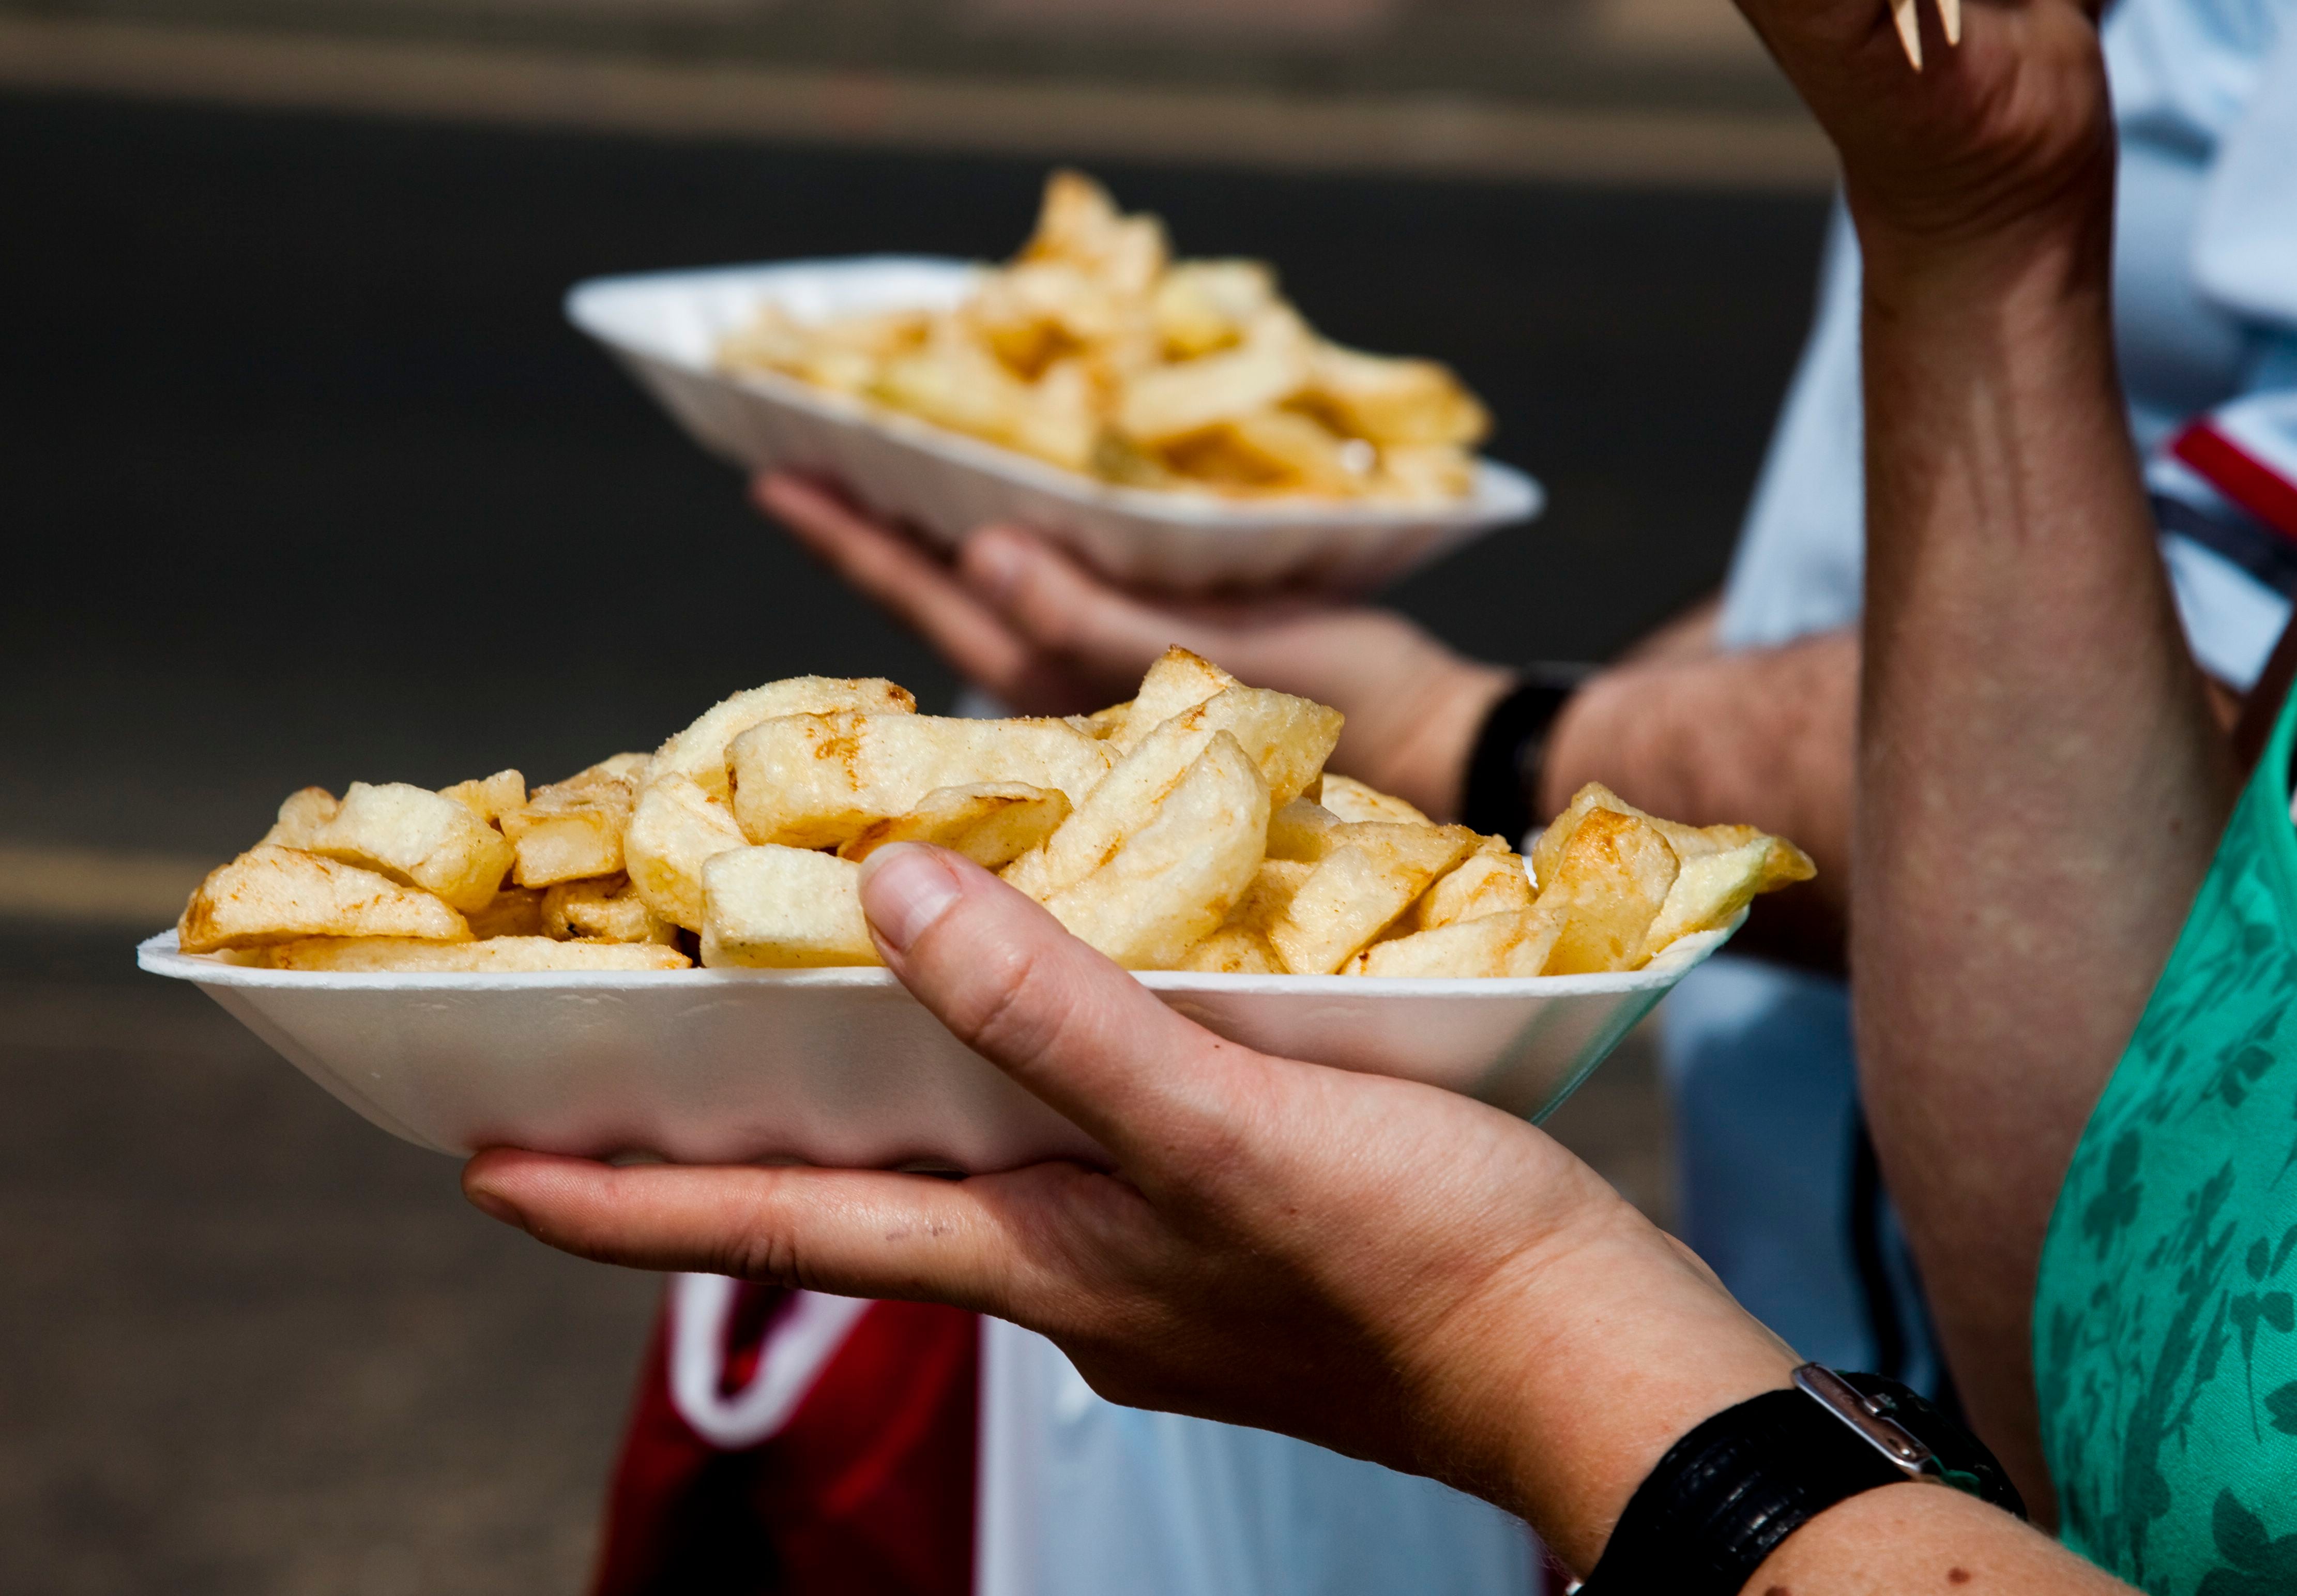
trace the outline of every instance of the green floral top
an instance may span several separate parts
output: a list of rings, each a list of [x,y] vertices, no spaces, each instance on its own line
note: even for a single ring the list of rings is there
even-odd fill
[[[2043,1434],[2069,1546],[2155,1596],[2290,1596],[2297,1592],[2297,844],[2287,790],[2297,701],[2294,695],[2229,827],[2171,958],[2079,1146],[2054,1213],[2041,1263],[2034,1333]]]

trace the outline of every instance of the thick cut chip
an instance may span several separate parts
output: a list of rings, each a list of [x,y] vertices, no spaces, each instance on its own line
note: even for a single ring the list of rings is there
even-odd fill
[[[914,810],[874,824],[839,848],[839,856],[858,863],[878,848],[895,842],[918,842],[949,849],[991,870],[998,869],[1040,843],[1072,812],[1070,800],[1059,791],[1015,783],[978,785],[940,788],[927,793]]]
[[[1239,683],[1233,676],[1191,652],[1175,646],[1149,668],[1138,694],[1123,716],[1123,728],[1111,738],[1121,751],[1129,752],[1167,719],[1202,703]]]
[[[338,801],[325,788],[309,786],[292,794],[280,805],[276,822],[261,840],[261,844],[308,850],[321,827],[333,819],[339,808]]]
[[[1562,916],[1563,926],[1544,973],[1561,975],[1638,969],[1648,957],[1647,935],[1678,876],[1679,857],[1659,830],[1642,819],[1597,809],[1582,818],[1556,862],[1553,879],[1541,886],[1535,905]]]
[[[1268,937],[1288,969],[1297,974],[1332,974],[1404,913],[1437,877],[1453,867],[1475,844],[1475,835],[1465,828],[1383,823],[1359,823],[1346,827],[1343,840],[1319,860],[1268,929]]]
[[[1496,978],[1534,976],[1543,973],[1565,919],[1559,910],[1536,907],[1466,920],[1371,945],[1349,962],[1344,973],[1378,977],[1449,978]]]
[[[882,679],[851,679],[804,676],[768,684],[724,699],[655,752],[645,778],[649,783],[669,774],[683,775],[699,785],[707,794],[724,802],[730,794],[726,760],[728,745],[744,731],[762,721],[783,716],[849,710],[881,715],[915,712],[915,699],[906,689]]]
[[[602,783],[625,783],[634,786],[644,781],[652,761],[652,754],[634,752],[626,752],[611,756],[552,786],[571,788]]]
[[[1343,821],[1434,824],[1428,817],[1404,800],[1381,792],[1354,778],[1325,771],[1319,802]]]
[[[1113,293],[1132,297],[1144,296],[1165,268],[1169,250],[1161,224],[1154,217],[1122,215],[1105,189],[1083,174],[1066,169],[1053,172],[1048,180],[1035,231],[1018,258],[1024,262],[1062,260],[1078,266]]]
[[[1681,860],[1733,851],[1765,839],[1769,835],[1750,825],[1724,824],[1698,827],[1653,816],[1630,803],[1600,783],[1588,783],[1575,794],[1569,805],[1542,833],[1531,853],[1535,881],[1545,883],[1577,827],[1588,814],[1601,810],[1639,819],[1660,832]],[[1802,851],[1782,839],[1774,839],[1780,845],[1767,856],[1766,873],[1758,892],[1767,892],[1813,876],[1815,868]]]
[[[431,892],[458,911],[482,909],[493,897],[515,860],[510,843],[465,804],[434,792],[405,784],[351,784],[333,816],[314,832],[309,850]]]
[[[522,772],[515,769],[505,769],[487,777],[457,783],[440,790],[440,795],[465,804],[481,820],[494,823],[506,811],[519,807],[527,802],[527,791]]]
[[[1255,317],[1276,301],[1275,276],[1263,262],[1246,259],[1180,261],[1168,269],[1157,284],[1150,309],[1157,333],[1167,355],[1181,360],[1213,352],[1238,342]]]
[[[635,802],[635,792],[629,781],[599,773],[595,768],[564,782],[537,789],[525,804],[501,815],[501,829],[515,848],[515,880],[523,886],[535,887],[622,873],[625,868],[624,835]]]
[[[877,965],[883,963],[870,937],[860,899],[860,867],[822,852],[769,844],[730,851],[713,856],[703,868],[705,909],[702,935],[702,962],[706,967],[781,967]]]
[[[1192,946],[1216,930],[1247,888],[1262,859],[1269,810],[1268,787],[1259,769],[1231,734],[1214,734],[1180,779],[1156,801],[1143,824],[1132,827],[1099,867],[1044,901],[1047,908],[1071,932],[1126,968],[1172,968]]]
[[[1082,731],[1099,740],[1113,740],[1122,736],[1128,723],[1132,703],[1128,702],[1095,712],[1089,715],[1068,717],[1069,722]]]
[[[543,895],[541,926],[543,934],[561,940],[582,939],[614,942],[673,942],[678,927],[652,912],[624,876],[564,882],[552,885]]]
[[[688,968],[691,962],[679,950],[663,945],[560,941],[546,936],[515,935],[461,943],[442,944],[393,937],[317,938],[287,943],[268,950],[264,959],[272,968],[344,972],[457,973],[501,974],[596,970],[658,970]]]
[[[466,916],[473,936],[482,940],[509,936],[532,936],[544,934],[543,910],[545,893],[541,890],[511,886],[502,888],[485,908]]]
[[[1305,796],[1288,802],[1272,816],[1267,849],[1270,859],[1313,862],[1339,843],[1346,824],[1330,810]]]
[[[1116,414],[1116,424],[1127,438],[1143,446],[1170,445],[1251,414],[1272,408],[1301,392],[1310,382],[1312,356],[1308,341],[1288,328],[1265,336],[1249,336],[1238,346],[1193,359],[1142,372],[1127,387]]]
[[[704,922],[703,866],[716,854],[748,845],[728,804],[712,799],[698,783],[673,772],[655,778],[642,792],[623,835],[624,866],[638,895],[656,915],[687,930],[699,931]]]
[[[1647,952],[1655,954],[1683,936],[1725,926],[1760,893],[1795,881],[1808,879],[1813,871],[1807,858],[1784,840],[1766,835],[1732,850],[1688,856],[1647,936]]]
[[[441,941],[467,941],[472,934],[464,917],[432,893],[405,886],[380,874],[305,851],[263,843],[209,875],[192,896],[178,924],[178,947],[186,953],[258,947],[311,936],[395,936]]]
[[[1264,933],[1250,926],[1228,923],[1190,949],[1184,956],[1178,968],[1198,973],[1253,975],[1286,974],[1285,967]]]
[[[753,727],[734,740],[729,753],[735,816],[751,842],[805,848],[832,847],[852,839],[876,822],[905,813],[937,788],[992,784],[1020,784],[1060,791],[1074,804],[1101,781],[1112,762],[1109,747],[1058,720],[985,720],[839,712],[781,717]]]
[[[1495,835],[1484,837],[1476,850],[1432,885],[1414,907],[1411,916],[1412,930],[1420,931],[1530,908],[1534,895],[1526,861],[1513,852],[1505,839]]]
[[[1308,404],[1330,415],[1344,432],[1384,446],[1475,445],[1489,432],[1489,418],[1484,408],[1445,366],[1429,360],[1375,356],[1323,342],[1312,356]]]
[[[1124,837],[1146,823],[1148,813],[1191,766],[1216,735],[1228,731],[1262,770],[1274,805],[1288,802],[1313,777],[1337,740],[1340,720],[1338,712],[1287,695],[1239,687],[1222,691],[1200,704],[1167,718],[1118,762],[1043,845],[1020,857],[1002,874],[1010,884],[1041,902],[1085,876],[1109,858]]]

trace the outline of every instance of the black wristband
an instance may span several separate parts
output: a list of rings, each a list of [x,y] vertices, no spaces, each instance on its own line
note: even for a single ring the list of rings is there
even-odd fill
[[[1549,731],[1577,688],[1597,668],[1590,664],[1544,663],[1524,668],[1520,684],[1488,711],[1469,759],[1459,811],[1461,823],[1482,834],[1503,835],[1513,846],[1543,818],[1533,810],[1539,769]]]
[[[1736,1596],[1766,1558],[1807,1520],[1857,1493],[1915,1478],[1936,1479],[2024,1517],[2018,1493],[1984,1447],[1906,1387],[1873,1374],[1838,1375],[1815,1364],[1797,1370],[1797,1387],[1764,1394],[1703,1421],[1670,1449],[1625,1510],[1594,1571],[1579,1589],[1586,1596]]]

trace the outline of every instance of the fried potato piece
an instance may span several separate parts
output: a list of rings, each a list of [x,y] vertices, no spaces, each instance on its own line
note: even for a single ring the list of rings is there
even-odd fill
[[[637,797],[630,782],[591,769],[565,782],[538,788],[523,806],[505,812],[500,819],[503,832],[516,850],[514,877],[519,885],[535,887],[622,873],[625,868],[624,833]]]
[[[264,962],[277,969],[346,972],[515,974],[595,970],[667,970],[690,967],[690,960],[676,949],[660,945],[560,941],[545,936],[513,935],[462,943],[440,943],[391,937],[315,938],[283,944],[267,950]]]
[[[1307,388],[1311,379],[1313,345],[1294,316],[1264,313],[1238,346],[1193,359],[1142,371],[1128,384],[1115,416],[1116,427],[1134,443],[1151,448],[1172,445],[1243,417],[1276,407]]]
[[[333,816],[313,832],[309,851],[382,874],[391,879],[431,892],[457,910],[476,910],[490,902],[515,860],[511,844],[465,804],[427,789],[399,783],[373,785],[352,782]]]
[[[252,948],[317,935],[351,936],[383,935],[451,942],[469,941],[472,933],[464,917],[432,893],[405,886],[378,873],[306,851],[262,843],[210,874],[193,893],[178,923],[178,947],[187,954]]]
[[[1270,859],[1313,862],[1339,843],[1345,824],[1335,813],[1306,797],[1298,797],[1283,805],[1272,816],[1266,850]]]
[[[735,695],[713,706],[684,730],[669,738],[654,755],[644,781],[649,783],[669,774],[682,775],[698,784],[707,794],[722,802],[729,797],[726,748],[736,736],[760,722],[782,716],[848,710],[882,715],[915,712],[915,699],[907,690],[884,679],[834,679],[809,676],[777,681]]]
[[[1474,851],[1433,884],[1415,905],[1408,917],[1413,931],[1431,930],[1453,924],[1530,908],[1534,895],[1526,861],[1516,854],[1504,838],[1494,835],[1484,837]]]
[[[1110,738],[1121,752],[1130,752],[1167,719],[1204,703],[1239,683],[1235,677],[1190,651],[1174,645],[1148,670],[1137,696],[1125,709],[1121,729]]]
[[[1278,975],[1288,973],[1264,934],[1247,926],[1224,925],[1187,951],[1176,968],[1200,973],[1250,975]]]
[[[1338,737],[1341,716],[1323,706],[1280,694],[1238,686],[1166,719],[1120,761],[1042,845],[1015,860],[1002,874],[1017,888],[1043,902],[1099,867],[1221,732],[1231,733],[1261,769],[1274,805],[1288,802],[1315,775]]]
[[[1404,912],[1437,876],[1451,868],[1475,843],[1475,835],[1463,827],[1372,822],[1349,825],[1338,844],[1318,860],[1267,929],[1268,938],[1288,969],[1297,974],[1332,974]]]
[[[1246,259],[1208,259],[1175,262],[1158,282],[1149,308],[1155,329],[1167,356],[1182,360],[1210,353],[1239,342],[1252,319],[1276,300],[1275,276],[1264,263]]]
[[[1782,885],[1810,878],[1815,870],[1799,849],[1777,837],[1766,835],[1734,849],[1686,857],[1674,884],[1647,934],[1647,953],[1655,954],[1683,936],[1725,926],[1758,894]]]
[[[1371,944],[1344,967],[1344,973],[1378,977],[1451,978],[1500,978],[1534,976],[1542,974],[1565,923],[1559,908],[1535,907],[1461,921]]]
[[[515,769],[505,769],[487,777],[456,783],[440,790],[440,795],[465,804],[482,821],[496,822],[501,814],[527,802],[527,788],[522,773]]]
[[[883,963],[870,937],[860,899],[860,867],[828,854],[803,849],[768,844],[728,851],[712,857],[702,868],[705,905],[702,934],[702,962],[705,967],[788,967],[877,965]]]
[[[340,806],[334,796],[324,788],[309,786],[293,793],[281,804],[275,823],[260,841],[265,844],[308,851],[321,827],[333,819]]]
[[[1570,803],[1542,833],[1530,853],[1535,882],[1545,883],[1579,824],[1590,814],[1601,810],[1637,818],[1659,831],[1682,860],[1734,850],[1763,839],[1766,835],[1753,826],[1731,824],[1699,827],[1656,817],[1625,801],[1601,783],[1588,783],[1576,793]],[[1774,867],[1779,874],[1773,885],[1784,885],[1815,873],[1806,855],[1782,839],[1783,851],[1775,857]]]
[[[993,784],[1020,784],[1060,791],[1075,804],[1104,777],[1112,761],[1109,747],[1058,720],[987,720],[835,712],[780,717],[754,726],[735,739],[728,753],[735,817],[753,843],[810,848],[842,845],[877,822],[908,812],[936,788]]]
[[[1130,701],[1124,703],[1110,706],[1087,715],[1067,717],[1069,723],[1098,740],[1114,740],[1122,736],[1127,725],[1132,706]]]
[[[1259,769],[1231,733],[1214,733],[1176,784],[1157,798],[1143,823],[1129,828],[1105,862],[1044,901],[1047,909],[1074,934],[1126,968],[1168,968],[1219,926],[1250,884],[1262,856],[1269,813],[1268,786]]]
[[[643,790],[623,834],[623,860],[633,886],[646,906],[661,917],[693,932],[702,930],[704,912],[702,871],[706,860],[716,854],[748,845],[728,803],[713,800],[697,782],[674,772],[655,777]]]
[[[1308,383],[1310,407],[1329,413],[1344,432],[1383,446],[1475,446],[1489,432],[1489,415],[1447,367],[1430,360],[1374,356],[1327,342],[1313,350]]]
[[[1103,186],[1081,173],[1063,168],[1049,176],[1035,230],[1017,259],[1023,262],[1058,260],[1074,264],[1115,294],[1135,298],[1144,296],[1165,267],[1170,252],[1162,225],[1153,216],[1124,216]]]
[[[950,849],[993,871],[1041,843],[1072,811],[1068,796],[1056,790],[1011,783],[944,787],[927,793],[916,807],[903,814],[874,823],[838,849],[839,857],[859,863],[879,847],[896,842],[918,842]]]
[[[555,884],[542,894],[541,934],[558,940],[591,940],[612,942],[672,944],[678,927],[652,912],[624,876]]]
[[[543,913],[545,892],[514,885],[502,888],[487,906],[466,916],[473,935],[481,941],[508,936],[535,936],[544,934]]]
[[[1535,907],[1561,915],[1563,926],[1543,973],[1560,975],[1587,974],[1637,969],[1648,957],[1647,935],[1680,872],[1679,859],[1661,832],[1642,819],[1598,808],[1584,815],[1555,865],[1553,881],[1541,887]]]
[[[1404,800],[1380,792],[1354,778],[1326,771],[1318,802],[1345,822],[1381,822],[1432,825],[1430,819]]]

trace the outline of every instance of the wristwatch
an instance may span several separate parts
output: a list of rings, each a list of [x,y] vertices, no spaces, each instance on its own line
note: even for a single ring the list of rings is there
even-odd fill
[[[1469,758],[1460,807],[1460,822],[1482,834],[1503,835],[1513,846],[1543,819],[1534,809],[1548,737],[1558,717],[1577,691],[1601,667],[1579,662],[1544,662],[1521,668],[1518,686],[1488,711]]]
[[[1977,1496],[2022,1518],[2026,1511],[2014,1486],[1987,1449],[1930,1403],[1897,1382],[1872,1374],[1842,1374],[1812,1362],[1794,1370],[1792,1388],[1764,1394],[1703,1421],[1671,1448],[1632,1497],[1593,1574],[1577,1590],[1584,1596],[1736,1596],[1769,1553],[1805,1523],[1845,1499],[1886,1485],[1924,1479]]]

